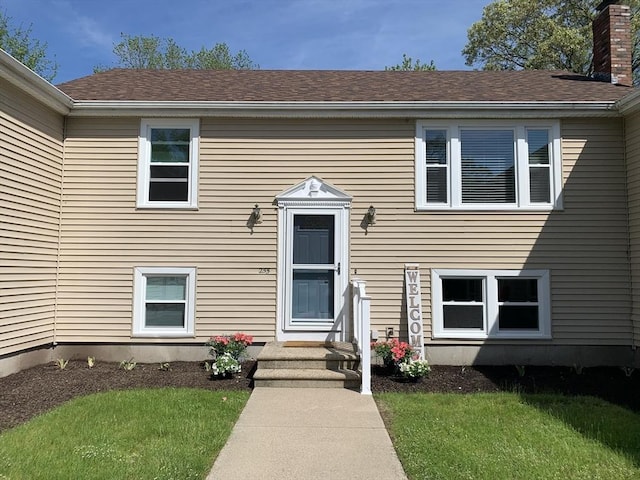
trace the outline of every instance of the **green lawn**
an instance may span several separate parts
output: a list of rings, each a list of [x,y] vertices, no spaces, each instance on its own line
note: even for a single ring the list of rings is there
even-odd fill
[[[552,395],[486,394],[463,395],[457,394],[406,394],[386,393],[375,396],[387,424],[391,437],[407,474],[411,480],[426,479],[512,479],[604,479],[640,479],[640,415],[633,412],[594,398]]]
[[[409,479],[563,479],[640,479],[640,414],[592,398],[549,395],[488,394],[465,395],[451,394],[388,394],[375,395]],[[249,397],[249,392],[215,392],[191,389],[152,389],[108,392],[76,399],[19,427],[0,434],[0,479],[177,479],[204,479]]]
[[[191,389],[145,389],[102,393],[79,398],[20,426],[0,434],[0,479],[52,479],[110,479],[174,479],[178,480],[203,479],[211,468],[213,461],[226,441],[249,396],[249,392],[226,392]]]

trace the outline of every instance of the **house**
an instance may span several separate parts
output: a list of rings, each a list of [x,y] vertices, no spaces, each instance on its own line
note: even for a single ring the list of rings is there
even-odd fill
[[[113,360],[165,361],[204,358],[203,344],[210,336],[241,331],[253,335],[258,346],[273,340],[353,340],[351,279],[364,279],[371,302],[371,330],[381,339],[387,334],[408,338],[404,270],[406,264],[419,264],[423,330],[427,356],[435,364],[539,364],[640,366],[640,105],[640,94],[631,87],[629,7],[605,4],[596,28],[596,80],[558,71],[445,71],[423,72],[321,71],[168,71],[110,70],[53,87],[0,50],[1,285],[0,376],[59,357],[92,355]]]

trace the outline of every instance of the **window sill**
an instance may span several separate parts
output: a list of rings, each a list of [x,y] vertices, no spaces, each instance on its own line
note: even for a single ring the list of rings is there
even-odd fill
[[[179,338],[195,338],[195,334],[187,332],[168,332],[138,332],[132,334],[132,338],[160,338],[164,339]]]
[[[552,336],[546,333],[542,333],[527,335],[517,335],[503,334],[490,336],[484,335],[485,336],[475,335],[453,334],[440,333],[436,334],[432,334],[432,340],[453,341],[475,341],[490,342],[497,341],[495,342],[504,341],[552,341]]]
[[[180,205],[162,204],[154,205],[137,205],[135,210],[170,210],[193,211],[198,211],[200,207],[191,205]]]
[[[443,212],[447,213],[456,212],[516,212],[530,213],[541,212],[564,211],[562,208],[551,206],[529,206],[525,207],[503,206],[489,205],[487,206],[462,206],[458,207],[446,206],[419,206],[415,207],[415,212]]]

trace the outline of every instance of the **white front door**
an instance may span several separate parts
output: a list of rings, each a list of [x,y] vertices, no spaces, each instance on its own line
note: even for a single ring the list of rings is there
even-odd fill
[[[304,329],[333,330],[338,312],[341,307],[340,277],[342,273],[341,256],[340,211],[321,210],[317,211],[289,210],[288,215],[288,239],[289,243],[286,274],[287,292],[286,317],[288,329]]]
[[[279,249],[278,340],[347,340],[349,327],[348,276],[348,234],[349,204],[342,201],[331,202],[324,198],[304,202],[287,200],[280,196],[279,201]]]

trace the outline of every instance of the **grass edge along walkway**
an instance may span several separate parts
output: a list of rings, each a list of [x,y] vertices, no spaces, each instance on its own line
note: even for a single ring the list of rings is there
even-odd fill
[[[430,479],[563,479],[640,479],[640,414],[592,397],[576,397],[557,395],[521,395],[516,393],[472,394],[383,393],[374,395],[404,469],[411,480]]]
[[[204,479],[226,441],[249,397],[249,392],[237,391],[211,391],[200,389],[172,388],[111,391],[77,398],[26,423],[0,434],[0,480],[83,478],[87,480],[127,478],[146,479]]]

